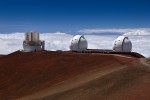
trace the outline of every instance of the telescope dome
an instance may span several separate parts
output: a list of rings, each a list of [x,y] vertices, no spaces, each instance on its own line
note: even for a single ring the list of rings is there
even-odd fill
[[[87,41],[83,35],[77,35],[75,36],[71,39],[70,50],[75,51],[82,51],[87,50],[88,45]]]
[[[41,41],[39,37],[39,33],[37,32],[28,32],[26,33],[25,34],[25,40],[23,41],[23,45],[24,51],[28,52],[33,51],[40,51],[45,49],[45,41]]]
[[[113,43],[113,50],[117,52],[131,52],[132,48],[132,44],[128,37],[124,36],[119,36]]]

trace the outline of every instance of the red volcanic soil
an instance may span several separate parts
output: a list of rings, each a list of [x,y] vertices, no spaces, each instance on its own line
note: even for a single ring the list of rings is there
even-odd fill
[[[59,51],[55,52],[50,51],[32,52],[19,52],[19,51],[0,58],[0,100],[12,100],[16,99],[21,100],[36,100],[34,99],[43,100],[101,100],[99,99],[106,100],[146,100],[150,100],[150,73],[149,75],[150,70],[148,66],[149,59],[145,63],[144,60],[140,60],[133,56],[128,55],[114,54],[108,54],[86,53],[64,52]],[[140,62],[143,61],[143,63]]]

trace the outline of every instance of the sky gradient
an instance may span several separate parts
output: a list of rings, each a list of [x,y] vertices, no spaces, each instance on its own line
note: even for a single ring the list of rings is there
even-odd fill
[[[49,32],[61,32],[72,33],[72,34],[76,33],[80,30],[84,29],[101,28],[149,28],[150,26],[150,1],[148,0],[11,0],[13,1],[7,0],[1,0],[0,3],[0,33],[4,33],[23,32],[30,31]]]

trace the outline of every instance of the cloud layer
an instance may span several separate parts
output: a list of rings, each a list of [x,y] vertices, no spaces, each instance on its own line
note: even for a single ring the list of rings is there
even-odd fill
[[[109,33],[113,33],[117,34],[118,33],[126,35],[150,35],[150,28],[135,28],[133,29],[127,28],[123,29],[87,29],[79,30],[80,33],[89,34],[96,34]]]
[[[45,40],[46,44],[45,45],[46,50],[69,50],[70,41],[73,36],[73,35],[68,34],[64,33],[57,32],[55,33],[44,33],[40,34],[40,38],[41,40]],[[13,52],[17,50],[21,50],[23,49],[22,44],[23,39],[24,41],[24,33],[12,33],[10,34],[0,34],[0,44],[1,42],[0,50],[0,54],[8,54]],[[86,40],[87,38],[88,44],[88,48],[93,49],[112,49],[112,42],[119,36],[117,35],[85,35]],[[132,51],[140,53],[147,57],[150,57],[150,51],[149,53],[150,47],[150,40],[149,42],[150,36],[136,36],[132,35],[134,36],[129,36],[129,38],[132,42],[133,47]]]

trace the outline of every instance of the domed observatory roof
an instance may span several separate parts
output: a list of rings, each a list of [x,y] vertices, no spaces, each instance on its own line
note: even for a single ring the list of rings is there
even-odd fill
[[[88,45],[87,41],[83,35],[77,35],[75,36],[71,39],[70,50],[75,51],[82,51],[87,50]]]
[[[113,50],[117,52],[131,52],[132,48],[132,44],[130,40],[129,41],[128,37],[124,36],[119,36],[113,43]]]
[[[44,50],[45,46],[45,41],[41,41],[39,38],[39,33],[37,32],[29,32],[25,33],[25,40],[23,41],[23,45],[24,51],[28,52],[33,51],[37,51]]]

